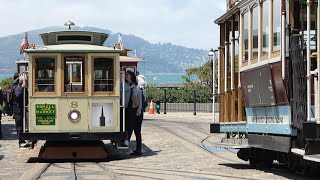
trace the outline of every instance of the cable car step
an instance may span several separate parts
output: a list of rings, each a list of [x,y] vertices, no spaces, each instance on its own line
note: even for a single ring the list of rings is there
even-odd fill
[[[73,160],[90,159],[104,159],[108,156],[103,142],[101,141],[58,141],[54,142],[50,141],[47,141],[44,146],[40,149],[39,157],[48,160],[70,160],[75,159]]]

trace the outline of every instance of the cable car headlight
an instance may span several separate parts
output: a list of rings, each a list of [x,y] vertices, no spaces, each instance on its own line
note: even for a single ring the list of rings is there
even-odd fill
[[[80,112],[77,110],[71,110],[68,115],[69,120],[73,122],[78,122],[80,120],[81,116]]]

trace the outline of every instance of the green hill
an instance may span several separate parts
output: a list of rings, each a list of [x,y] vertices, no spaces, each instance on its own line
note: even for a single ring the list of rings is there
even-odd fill
[[[186,68],[198,66],[207,60],[207,51],[199,49],[189,48],[181,46],[174,45],[170,43],[151,43],[137,36],[131,35],[122,34],[122,37],[125,47],[129,48],[133,50],[130,55],[134,55],[134,50],[138,51],[136,56],[144,58],[147,60],[145,67],[146,73],[179,73],[183,72]],[[24,32],[19,34],[3,37],[0,38],[0,69],[12,69],[12,71],[15,71],[15,61],[18,59],[24,59],[23,55],[19,54],[19,50],[21,42],[24,36]],[[52,31],[64,30],[67,28],[62,26],[60,27],[51,27],[29,31],[28,36],[29,42],[34,43],[37,45],[42,45],[41,39],[39,35],[40,33]],[[77,26],[72,29],[79,30],[87,30],[107,33],[110,35],[105,44],[106,46],[111,46],[117,42],[117,33],[113,33],[112,31],[105,29],[101,29],[93,27],[77,27]],[[142,64],[138,68],[144,68]]]

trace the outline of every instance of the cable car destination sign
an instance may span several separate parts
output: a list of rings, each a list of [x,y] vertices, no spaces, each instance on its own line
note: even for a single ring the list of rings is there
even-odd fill
[[[36,125],[55,125],[56,109],[56,105],[54,104],[37,104],[35,105],[36,107]]]

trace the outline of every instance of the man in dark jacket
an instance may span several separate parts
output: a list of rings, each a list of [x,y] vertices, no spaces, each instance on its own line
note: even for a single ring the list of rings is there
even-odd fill
[[[25,80],[23,76],[20,76],[18,80],[18,85],[13,88],[12,91],[13,95],[12,96],[12,108],[15,121],[18,138],[20,147],[24,147],[28,145],[23,139],[22,140],[21,134],[23,131],[23,117],[25,108],[24,104],[25,105],[29,103],[27,102],[28,98],[28,93]],[[25,104],[24,103],[25,100]]]
[[[9,116],[13,115],[13,93],[14,89],[19,83],[19,74],[16,72],[13,77],[13,84],[11,85],[11,89],[8,89],[7,94],[8,107],[7,108],[7,113]]]

